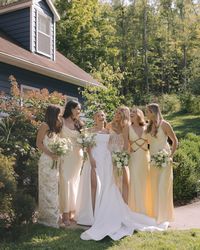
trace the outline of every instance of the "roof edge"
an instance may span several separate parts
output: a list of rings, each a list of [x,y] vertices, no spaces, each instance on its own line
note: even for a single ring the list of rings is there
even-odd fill
[[[58,21],[60,20],[60,16],[57,11],[54,5],[51,0],[46,0],[47,3],[49,7],[54,14],[55,16],[55,20]]]
[[[29,1],[27,2],[28,1],[19,3],[16,2],[12,4],[3,6],[4,7],[0,8],[0,14],[4,14],[18,10],[23,9],[27,7],[30,7],[32,4],[32,0]]]
[[[97,84],[96,83],[87,81],[71,75],[62,73],[58,71],[50,69],[47,67],[39,65],[18,57],[12,56],[6,53],[2,52],[0,52],[0,62],[6,63],[20,68],[24,69],[44,75],[55,79],[61,80],[65,82],[84,87],[89,86],[94,86],[102,88],[105,88],[105,86]]]
[[[24,0],[26,1],[18,2],[11,3],[7,5],[5,5],[0,7],[0,14],[3,14],[11,12],[18,10],[23,9],[27,7],[32,7],[30,6],[34,5],[34,0]],[[51,0],[46,0],[46,2],[49,7],[53,13],[55,18],[55,21],[59,21],[60,20],[60,16],[57,11],[54,5]]]

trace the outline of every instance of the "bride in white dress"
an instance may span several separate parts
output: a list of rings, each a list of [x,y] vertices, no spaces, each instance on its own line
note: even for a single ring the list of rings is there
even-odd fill
[[[84,164],[83,170],[81,175],[78,194],[77,200],[75,220],[77,221],[77,224],[88,225],[92,225],[94,221],[94,215],[97,207],[100,202],[103,189],[103,178],[101,168],[102,161],[98,160],[100,156],[105,154],[105,152],[96,152],[97,147],[93,147],[95,148],[89,149],[89,156],[90,160],[88,159]],[[93,128],[88,129],[89,132],[96,134],[95,139],[101,134],[108,134],[108,130],[105,127],[106,123],[105,122],[105,116],[104,112],[100,111],[94,114],[94,122],[95,124]],[[100,162],[100,166],[98,163]]]
[[[154,219],[146,216],[145,215],[132,212],[123,200],[120,192],[115,183],[113,175],[113,171],[111,154],[108,148],[108,146],[110,135],[101,131],[96,131],[95,141],[96,139],[96,146],[92,148],[91,153],[96,164],[96,175],[97,179],[96,198],[94,213],[92,216],[92,210],[91,187],[88,183],[90,178],[89,163],[84,168],[86,173],[81,177],[82,181],[82,189],[84,186],[84,191],[83,195],[79,201],[83,200],[82,204],[87,204],[87,208],[82,207],[82,211],[78,214],[77,218],[84,218],[81,216],[85,215],[85,221],[90,218],[93,224],[90,228],[81,234],[81,239],[86,240],[100,240],[109,235],[114,240],[118,240],[125,236],[132,235],[135,230],[146,231],[163,230],[167,228],[167,225],[163,224],[158,225]],[[90,213],[88,213],[88,207],[90,207]],[[76,221],[81,224],[79,219]]]

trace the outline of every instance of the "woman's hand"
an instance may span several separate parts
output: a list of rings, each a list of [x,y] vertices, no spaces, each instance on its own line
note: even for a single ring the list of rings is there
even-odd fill
[[[51,153],[49,155],[52,159],[53,160],[58,160],[58,155]]]
[[[169,158],[170,162],[173,162],[173,155],[170,155]]]

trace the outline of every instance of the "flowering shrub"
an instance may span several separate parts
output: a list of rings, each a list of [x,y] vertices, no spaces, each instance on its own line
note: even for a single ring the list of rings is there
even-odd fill
[[[5,155],[0,154],[0,204],[0,232],[10,224],[13,218],[12,209],[12,198],[14,195],[16,191],[16,181],[15,174],[13,166],[14,166],[14,158],[3,156]]]
[[[10,77],[11,83],[11,93],[9,97],[3,93],[0,94],[0,111],[8,115],[0,121],[0,142],[1,154],[9,159],[12,155],[12,162],[14,170],[13,176],[17,190],[16,192],[22,195],[11,195],[12,205],[10,202],[10,207],[12,207],[13,214],[17,214],[15,218],[10,218],[15,223],[29,222],[31,218],[27,217],[32,216],[34,207],[34,200],[37,201],[38,192],[37,188],[38,184],[37,177],[37,163],[40,155],[36,148],[36,136],[38,127],[44,120],[45,109],[50,103],[53,104],[64,105],[66,97],[57,92],[49,93],[47,89],[43,89],[39,91],[30,91],[21,96],[18,84],[13,76]],[[17,202],[18,196],[21,201],[23,196],[31,205],[22,211],[21,212],[19,203]],[[4,183],[1,180],[2,173],[0,171],[0,190],[3,190]],[[2,209],[0,207],[0,214],[2,213]],[[16,218],[21,213],[20,218]],[[27,203],[24,200],[23,203]],[[16,207],[17,203],[19,207]],[[26,212],[26,214],[22,215]]]

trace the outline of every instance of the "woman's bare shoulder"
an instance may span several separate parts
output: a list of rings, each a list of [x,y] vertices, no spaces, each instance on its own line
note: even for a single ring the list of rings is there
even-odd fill
[[[49,128],[48,124],[46,122],[42,122],[39,127],[39,130],[48,130]]]

